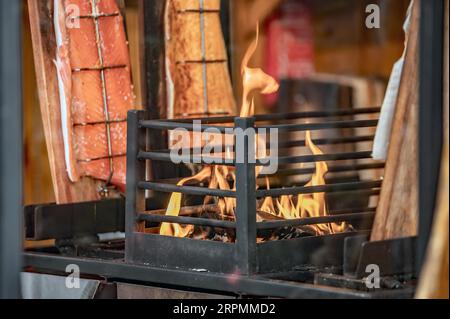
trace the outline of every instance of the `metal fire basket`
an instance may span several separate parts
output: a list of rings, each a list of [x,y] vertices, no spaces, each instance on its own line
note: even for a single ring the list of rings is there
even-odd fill
[[[318,186],[293,186],[268,189],[257,189],[256,166],[263,164],[257,160],[253,161],[246,156],[243,163],[232,161],[223,165],[235,166],[236,172],[236,190],[227,191],[198,186],[178,186],[171,180],[146,181],[148,161],[171,162],[170,150],[152,150],[148,147],[147,136],[150,130],[167,131],[179,128],[194,131],[194,119],[170,120],[150,120],[147,111],[130,111],[128,117],[127,188],[126,215],[126,261],[156,267],[246,275],[291,271],[302,265],[330,266],[342,265],[342,254],[345,237],[369,234],[376,207],[345,207],[331,212],[326,216],[287,220],[257,221],[257,199],[287,195],[323,193],[339,197],[343,194],[351,194],[356,200],[362,196],[378,196],[382,185],[381,179],[337,182]],[[224,133],[227,126],[245,130],[249,128],[276,128],[281,132],[293,132],[369,128],[376,127],[379,108],[360,108],[318,112],[260,115],[251,118],[219,117],[201,119],[201,131],[212,128]],[[186,195],[223,197],[236,199],[235,221],[187,216],[166,216],[163,211],[146,211],[146,195],[148,191],[166,193],[180,193]],[[330,172],[354,172],[383,169],[385,164],[371,160],[371,150],[317,155],[279,156],[280,165],[304,163],[326,162],[330,164]],[[234,230],[236,239],[233,243],[164,236],[144,231],[146,224],[172,223]],[[257,242],[257,234],[262,231],[272,231],[280,228],[346,222],[359,226],[353,230],[344,233],[262,242]],[[313,140],[317,145],[352,144],[362,142],[372,142],[373,136],[368,135],[362,136],[351,134],[347,136],[335,136]],[[277,174],[293,176],[311,173],[311,168],[282,168]],[[305,146],[305,140],[289,140],[280,143],[279,148]],[[248,137],[244,139],[244,154],[248,154],[251,146]],[[207,158],[201,158],[202,163],[207,164]],[[194,157],[191,153],[190,160],[194,163]],[[293,121],[302,121],[302,123],[290,123]]]

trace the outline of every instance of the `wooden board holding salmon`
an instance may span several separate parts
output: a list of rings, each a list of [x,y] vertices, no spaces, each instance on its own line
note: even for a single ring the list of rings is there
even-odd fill
[[[192,117],[236,114],[236,107],[229,73],[227,53],[223,36],[220,18],[221,0],[167,0],[165,11],[165,37],[167,104],[168,118]]]
[[[107,191],[112,196],[124,190],[126,174],[126,119],[128,110],[135,108],[128,47],[123,19],[119,8],[115,0],[30,0],[29,2],[34,54],[42,114],[57,203],[65,203],[99,199],[111,185],[114,191]]]

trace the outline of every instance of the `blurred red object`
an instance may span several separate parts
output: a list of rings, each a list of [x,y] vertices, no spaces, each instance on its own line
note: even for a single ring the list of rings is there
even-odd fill
[[[277,80],[288,79],[301,79],[309,76],[315,72],[314,65],[314,52],[313,33],[312,12],[309,0],[288,0],[281,3],[280,7],[267,21],[265,26],[267,37],[267,52],[265,64],[265,70]],[[265,100],[268,105],[274,104],[277,100],[277,94],[265,96]]]

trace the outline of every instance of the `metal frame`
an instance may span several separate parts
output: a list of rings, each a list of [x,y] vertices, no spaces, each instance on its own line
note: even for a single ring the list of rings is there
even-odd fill
[[[146,164],[147,160],[171,162],[170,152],[166,150],[148,150],[146,142],[147,136],[151,130],[164,131],[179,128],[194,131],[194,120],[148,120],[149,115],[144,111],[130,111],[128,117],[127,203],[126,208],[127,223],[126,232],[126,262],[163,267],[190,269],[205,269],[209,271],[247,275],[291,270],[301,264],[313,263],[315,251],[320,248],[327,251],[328,260],[322,265],[342,265],[342,253],[345,238],[359,234],[358,232],[257,243],[257,233],[261,231],[326,223],[349,221],[370,225],[374,215],[374,209],[349,207],[350,212],[320,217],[264,222],[256,222],[256,203],[259,198],[289,195],[320,193],[365,192],[367,196],[378,195],[382,181],[367,181],[348,183],[338,183],[321,186],[262,189],[256,190],[255,166],[264,164],[256,160],[250,137],[245,136],[242,153],[247,155],[243,163],[238,163],[235,159],[225,164],[236,167],[236,191],[228,191],[196,186],[178,186],[171,180],[146,181]],[[337,117],[377,113],[379,109],[370,108],[353,110],[268,115],[249,118],[219,117],[202,119],[201,131],[211,128],[224,132],[226,128],[222,124],[229,124],[228,128],[241,129],[275,128],[287,131],[298,131],[363,127],[372,127],[377,125],[377,120],[336,120]],[[219,220],[184,216],[167,216],[161,211],[145,211],[145,191],[169,193],[174,192],[191,195],[237,198],[236,221]],[[235,230],[236,238],[235,243],[225,243],[212,241],[170,237],[144,233],[145,222],[156,223],[173,223],[230,229]],[[301,156],[286,156],[279,159],[280,164],[356,159],[369,159],[371,151],[365,152]],[[307,124],[256,125],[260,121],[286,119],[292,120],[316,118],[321,121]],[[192,163],[205,163],[206,159],[192,152],[184,159]],[[348,170],[353,170],[356,165],[348,165]],[[361,231],[369,230],[364,227]],[[303,252],[296,254],[292,251]],[[296,174],[295,169],[291,173]]]
[[[22,155],[23,151],[22,128],[22,88],[21,79],[22,75],[21,62],[21,45],[22,1],[0,0],[0,284],[0,298],[18,298],[20,294],[19,275],[22,263],[20,252],[22,248],[21,216],[22,206]]]
[[[443,54],[444,0],[434,0],[432,1],[420,1],[420,66],[419,109],[419,184],[419,235],[417,261],[418,265],[417,269],[419,272],[424,261],[432,227],[441,166],[441,157],[443,137]]]

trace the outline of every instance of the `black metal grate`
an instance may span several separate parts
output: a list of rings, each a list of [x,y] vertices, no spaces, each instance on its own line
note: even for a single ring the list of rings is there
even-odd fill
[[[269,189],[257,189],[257,180],[266,176],[255,176],[255,167],[264,164],[257,160],[253,161],[246,156],[243,164],[235,160],[222,164],[236,167],[236,190],[211,189],[197,185],[177,186],[173,180],[146,181],[146,164],[147,160],[171,162],[170,150],[151,150],[147,148],[147,133],[151,130],[168,131],[179,128],[194,131],[194,120],[202,120],[201,132],[212,128],[224,134],[229,127],[245,130],[249,128],[275,128],[282,132],[320,131],[334,129],[374,128],[379,121],[371,119],[354,120],[355,116],[372,118],[379,113],[379,108],[366,108],[361,109],[265,115],[249,118],[221,117],[174,120],[149,120],[146,111],[130,111],[128,118],[127,208],[126,257],[128,261],[147,264],[160,267],[175,267],[242,274],[246,275],[264,272],[287,271],[301,264],[316,263],[316,254],[319,248],[328,252],[327,261],[318,261],[324,264],[340,264],[342,256],[340,247],[346,237],[368,232],[377,207],[345,207],[331,212],[326,216],[287,220],[257,222],[257,200],[261,198],[303,194],[324,193],[338,197],[342,194],[358,197],[379,195],[382,180],[338,181],[319,186],[292,185]],[[166,216],[163,209],[158,211],[146,211],[145,202],[146,191],[227,198],[236,198],[235,220],[227,220],[193,217],[195,211],[208,210],[205,206],[185,207],[182,216]],[[330,162],[330,172],[356,172],[364,170],[383,169],[384,163],[371,161],[371,150],[318,155],[280,156],[279,163],[282,167],[276,175],[290,177],[314,173],[314,169],[305,167],[295,168],[285,166],[302,163]],[[228,243],[170,237],[145,233],[145,222],[150,223],[171,223],[228,229],[235,231],[236,239],[235,243]],[[257,243],[257,234],[261,231],[275,230],[286,227],[294,227],[343,222],[366,226],[351,232]],[[335,136],[313,140],[319,145],[352,144],[374,140],[371,135],[353,136]],[[190,149],[190,154],[183,159],[192,163],[210,164],[209,158],[194,155],[194,149]],[[288,149],[306,145],[304,140],[288,140],[280,143],[279,149]],[[247,155],[250,148],[249,139],[245,137],[243,153]],[[282,120],[286,122],[302,120],[307,123],[292,123],[276,124]],[[365,162],[345,163],[338,163],[345,160],[365,160]]]

